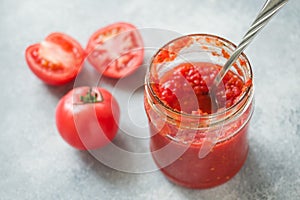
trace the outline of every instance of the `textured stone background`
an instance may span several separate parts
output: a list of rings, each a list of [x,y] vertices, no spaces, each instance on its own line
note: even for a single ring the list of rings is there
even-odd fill
[[[143,0],[114,1],[110,0],[65,0],[33,1],[0,0],[0,59],[1,63],[0,82],[1,88],[0,109],[1,113],[0,132],[0,199],[135,199],[223,199],[227,200],[238,199],[300,199],[300,70],[299,66],[300,60],[300,0],[292,0],[266,27],[246,51],[254,69],[256,93],[256,106],[250,130],[250,150],[248,160],[240,172],[229,182],[216,188],[205,190],[191,190],[179,187],[167,181],[160,172],[154,172],[142,174],[132,174],[117,171],[103,165],[86,152],[76,151],[63,142],[56,131],[54,115],[58,99],[73,87],[72,83],[62,87],[52,87],[44,85],[30,72],[25,63],[24,52],[27,46],[41,40],[50,32],[61,31],[71,35],[85,45],[90,35],[98,28],[117,21],[128,21],[141,28],[159,28],[172,30],[182,34],[193,33],[210,33],[222,36],[237,43],[249,26],[263,4],[264,0],[228,0],[224,1],[210,0],[161,1]],[[122,119],[125,124],[127,119]]]

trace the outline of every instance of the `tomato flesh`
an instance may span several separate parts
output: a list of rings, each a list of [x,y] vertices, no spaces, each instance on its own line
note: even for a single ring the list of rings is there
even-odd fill
[[[119,78],[124,77],[132,73],[142,64],[144,55],[143,42],[140,34],[136,28],[132,25],[127,23],[116,23],[103,28],[102,28],[94,33],[91,37],[89,41],[86,49],[89,54],[88,59],[91,64],[95,67],[95,69],[105,76],[113,78]]]
[[[36,76],[46,83],[52,85],[59,85],[64,84],[74,79],[81,69],[83,60],[85,55],[84,51],[79,43],[71,37],[66,35],[62,33],[52,33],[43,41],[37,44],[33,44],[26,49],[26,60],[29,67]]]

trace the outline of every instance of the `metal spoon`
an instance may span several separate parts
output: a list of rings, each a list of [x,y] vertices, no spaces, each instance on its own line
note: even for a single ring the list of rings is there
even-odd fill
[[[213,86],[216,87],[220,84],[221,81],[232,65],[240,55],[243,51],[254,38],[257,34],[269,21],[274,14],[289,1],[287,0],[267,0],[265,4],[260,12],[250,27],[248,31],[244,36],[242,40],[237,47],[233,53],[224,65],[223,67],[215,78]]]
[[[218,103],[215,97],[217,87],[220,83],[232,65],[240,55],[243,51],[254,38],[257,34],[269,21],[274,14],[288,2],[288,0],[267,0],[263,7],[252,24],[247,32],[233,53],[227,61],[216,77],[210,90],[210,93],[216,107],[218,107]],[[203,158],[207,155],[217,142],[218,135],[214,134],[208,134],[199,152],[199,158]]]

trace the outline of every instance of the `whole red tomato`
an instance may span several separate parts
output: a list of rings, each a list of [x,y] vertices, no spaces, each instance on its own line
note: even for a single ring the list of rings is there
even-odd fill
[[[32,72],[39,78],[46,83],[52,85],[61,85],[66,83],[74,79],[81,69],[83,61],[85,57],[85,52],[81,46],[76,40],[69,36],[63,33],[56,32],[51,34],[46,37],[44,41],[30,46],[26,49],[25,57],[28,65]]]
[[[121,78],[127,76],[132,73],[140,67],[143,61],[144,55],[144,46],[141,35],[134,25],[128,23],[122,22],[118,22],[99,29],[91,36],[89,40],[87,45],[86,50],[89,54],[87,58],[88,60],[95,69],[105,76],[113,78]]]
[[[118,130],[118,127],[120,112],[118,104],[114,97],[105,89],[96,87],[92,88],[86,87],[78,87],[67,93],[59,102],[56,109],[56,125],[59,132],[63,139],[72,146],[80,150],[95,149],[102,147],[109,143],[115,136]]]

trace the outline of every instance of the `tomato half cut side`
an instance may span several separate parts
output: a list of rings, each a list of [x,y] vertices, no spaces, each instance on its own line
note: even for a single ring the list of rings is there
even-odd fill
[[[55,32],[47,36],[42,42],[29,46],[26,50],[25,56],[27,64],[33,73],[39,78],[46,83],[52,85],[61,85],[69,82],[74,79],[81,69],[83,61],[85,57],[85,53],[83,49],[79,43],[74,39],[66,34],[62,33]]]
[[[141,35],[134,25],[123,22],[112,24],[98,30],[90,37],[86,50],[88,53],[88,60],[93,67],[99,72],[105,76],[113,78],[121,78],[127,76],[132,73],[140,67],[143,61],[144,55],[144,46]]]

